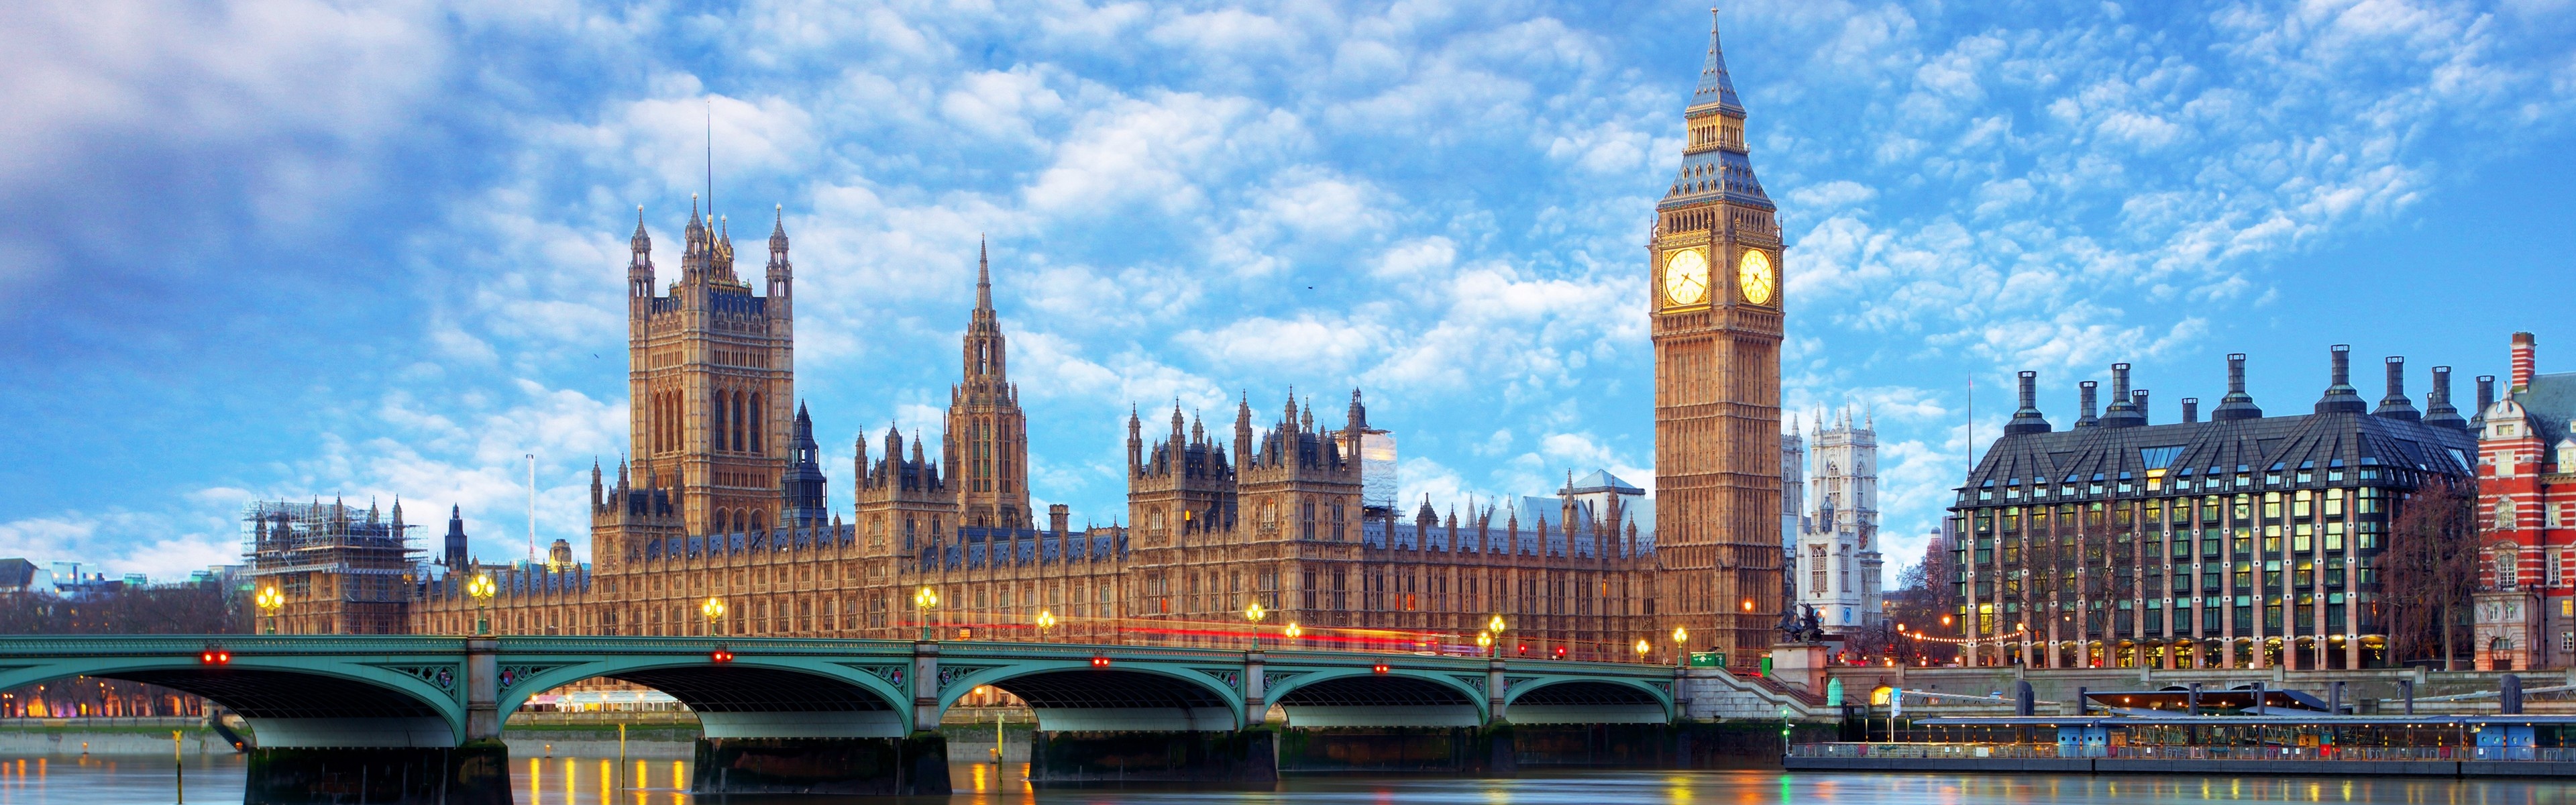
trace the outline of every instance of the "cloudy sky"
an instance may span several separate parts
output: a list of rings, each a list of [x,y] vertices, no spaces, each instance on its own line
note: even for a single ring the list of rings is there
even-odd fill
[[[0,221],[0,553],[168,576],[237,556],[236,512],[252,497],[402,499],[420,521],[460,503],[487,559],[525,550],[525,454],[538,455],[538,537],[586,543],[585,471],[626,449],[621,266],[639,204],[668,279],[692,192],[711,192],[754,241],[781,208],[799,272],[799,392],[813,407],[836,490],[846,490],[850,439],[894,425],[934,435],[971,293],[976,237],[990,237],[1002,314],[1031,421],[1037,497],[1102,523],[1121,516],[1124,414],[1181,405],[1223,419],[1243,392],[1269,417],[1292,387],[1333,411],[1353,385],[1402,441],[1407,498],[1539,492],[1594,466],[1652,485],[1644,236],[1679,158],[1682,109],[1706,47],[1706,4],[1514,1],[1246,5],[1043,2],[592,4],[559,1],[35,3],[0,5],[11,76],[0,88]],[[1787,229],[1788,405],[1867,407],[1880,431],[1889,550],[1910,563],[1978,434],[1997,432],[2012,370],[2038,369],[2051,415],[2068,420],[2076,382],[2131,360],[2167,422],[2179,397],[2219,395],[2225,352],[2252,353],[2254,393],[2272,411],[2303,411],[2324,384],[2326,345],[2351,342],[2367,364],[2396,353],[2469,376],[2503,372],[2507,332],[2537,330],[2545,368],[2576,368],[2568,304],[2576,142],[2576,5],[2564,0],[2253,3],[1879,3],[1749,0],[1725,9],[1726,43],[1760,173]]]

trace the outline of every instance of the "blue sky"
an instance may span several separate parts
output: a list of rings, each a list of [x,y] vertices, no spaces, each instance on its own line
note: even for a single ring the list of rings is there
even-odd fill
[[[538,454],[538,537],[586,543],[585,470],[625,449],[621,266],[638,204],[669,274],[690,195],[704,186],[711,109],[715,205],[757,237],[782,206],[799,274],[799,392],[812,406],[837,494],[846,488],[851,437],[889,425],[934,433],[971,295],[976,236],[986,235],[1032,431],[1036,496],[1102,523],[1121,516],[1124,414],[1180,403],[1222,419],[1239,391],[1273,413],[1290,386],[1332,410],[1354,384],[1402,441],[1407,498],[1538,492],[1593,466],[1652,480],[1644,237],[1679,156],[1680,115],[1706,44],[1707,6],[1686,3],[1402,2],[1391,4],[779,3],[598,5],[550,0],[91,4],[41,0],[0,8],[13,74],[0,93],[0,416],[0,553],[168,576],[236,556],[235,513],[252,496],[394,498],[424,521],[459,502],[487,559],[523,550],[525,453]],[[1977,432],[1998,432],[2012,370],[2038,369],[2051,416],[2070,420],[2076,382],[2127,359],[2167,422],[2181,396],[2218,397],[2226,352],[2251,352],[2256,399],[2274,411],[2303,411],[2323,386],[2327,344],[2411,357],[2417,394],[2431,364],[2501,375],[2507,332],[2538,331],[2544,370],[2576,366],[2566,295],[2576,156],[2576,3],[2560,0],[2238,3],[1854,3],[1732,3],[1723,25],[1759,171],[1786,227],[1789,406],[1868,405],[1881,431],[1888,549],[1910,562],[1967,458],[1967,379],[1977,378]]]

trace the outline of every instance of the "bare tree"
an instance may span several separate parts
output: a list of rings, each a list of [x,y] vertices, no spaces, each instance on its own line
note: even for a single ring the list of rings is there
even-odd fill
[[[121,589],[68,598],[45,593],[0,593],[0,634],[217,634],[238,632],[246,621],[239,612],[237,597],[217,584],[190,584],[165,587]]]
[[[2094,605],[2079,621],[2089,633],[2098,633],[2104,646],[2106,664],[2116,664],[2110,647],[2116,644],[2123,611],[2118,604],[2131,600],[2137,589],[2137,568],[2117,553],[2118,543],[2111,534],[2098,534],[2090,538],[2084,558],[2088,568],[2082,579],[2086,598]]]
[[[2379,567],[2382,595],[2378,610],[2391,638],[2390,657],[2409,660],[2437,643],[2446,670],[2457,670],[2456,635],[2461,614],[2467,611],[2477,580],[2477,527],[2475,515],[2476,494],[2474,481],[2432,476],[2400,502],[2390,530],[2390,543],[2374,561]]]

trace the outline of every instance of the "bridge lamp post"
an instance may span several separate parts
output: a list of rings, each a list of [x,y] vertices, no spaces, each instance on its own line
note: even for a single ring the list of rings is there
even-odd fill
[[[1268,612],[1257,600],[1248,604],[1244,612],[1245,617],[1252,625],[1252,640],[1254,650],[1260,650],[1261,644],[1260,623],[1268,616]]]
[[[1283,631],[1285,638],[1292,641],[1300,638],[1302,634],[1302,628],[1299,623],[1292,621]]]
[[[1501,615],[1497,614],[1492,616],[1486,625],[1486,632],[1491,638],[1480,637],[1480,644],[1490,646],[1492,659],[1499,659],[1500,644],[1506,631],[1506,623]]]
[[[711,596],[702,602],[700,608],[701,613],[708,623],[708,635],[720,634],[722,626],[722,620],[727,610],[726,603],[720,598]]]
[[[278,587],[273,585],[262,588],[255,598],[255,602],[260,612],[269,619],[267,634],[275,635],[279,632],[278,618],[284,602],[282,594]]]
[[[1634,649],[1641,663],[1645,662],[1651,650],[1651,646],[1645,639],[1641,638],[1634,644]]]
[[[1686,628],[1677,626],[1672,634],[1677,666],[1687,666],[1688,658],[1688,633]]]
[[[490,635],[490,623],[487,611],[498,590],[489,573],[479,573],[468,582],[466,591],[477,607],[476,635]]]
[[[1046,638],[1048,631],[1056,625],[1058,621],[1051,611],[1042,609],[1036,619],[1036,626],[1039,631],[1042,643]]]
[[[938,605],[939,597],[933,588],[926,586],[917,590],[913,600],[916,607],[917,617],[921,626],[921,641],[928,642],[933,640],[933,628],[929,620],[930,612]]]
[[[1495,642],[1493,633],[1489,631],[1480,631],[1477,637],[1477,643],[1480,647],[1480,651],[1486,651],[1491,650]]]

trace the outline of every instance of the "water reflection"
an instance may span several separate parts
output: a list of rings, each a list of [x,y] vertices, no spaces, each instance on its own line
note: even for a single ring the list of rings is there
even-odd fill
[[[149,803],[169,805],[178,799],[183,783],[186,802],[210,805],[232,805],[242,801],[246,764],[238,755],[189,754],[179,769],[169,755],[71,756],[0,758],[0,805],[114,805],[120,803]]]
[[[951,766],[957,805],[1199,805],[1317,805],[1359,802],[1392,805],[1676,805],[1693,802],[1744,805],[1818,805],[1847,802],[1875,805],[2110,805],[2185,805],[2210,802],[2361,803],[2368,805],[2576,805],[2570,786],[2550,780],[2363,779],[2228,777],[2197,778],[1898,774],[1785,774],[1759,771],[1527,773],[1511,780],[1440,777],[1293,777],[1269,791],[1224,790],[1206,786],[1153,789],[1032,789],[1026,763],[970,763]],[[167,756],[0,758],[0,805],[169,805],[175,798],[173,767]],[[513,761],[513,793],[518,805],[690,805],[688,761],[538,756]],[[214,805],[240,803],[246,765],[238,755],[191,755],[185,768],[187,802]],[[843,797],[840,802],[885,801]]]

